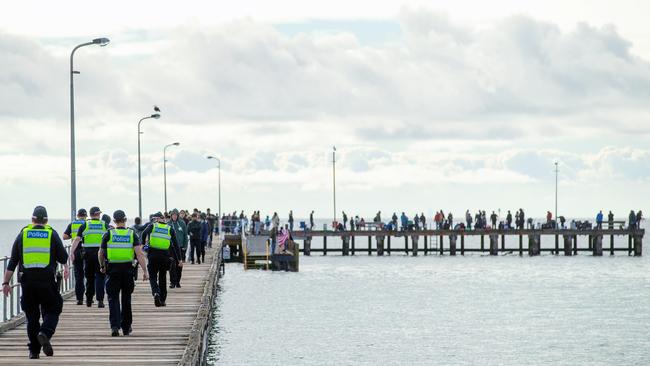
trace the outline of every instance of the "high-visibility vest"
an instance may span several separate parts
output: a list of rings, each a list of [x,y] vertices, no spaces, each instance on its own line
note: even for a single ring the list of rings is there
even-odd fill
[[[78,232],[78,231],[81,226],[85,221],[83,220],[76,220],[71,223],[71,232],[70,236],[73,241],[77,236]]]
[[[109,231],[109,239],[107,243],[107,258],[110,263],[131,263],[135,257],[133,243],[134,245],[134,231],[129,228],[120,228],[118,229],[113,229]]]
[[[83,248],[99,248],[101,244],[102,238],[107,231],[106,225],[104,221],[91,219],[91,220],[86,221],[85,229],[82,234],[83,236]]]
[[[154,223],[152,231],[150,235],[149,246],[152,248],[163,250],[168,250],[170,246],[171,242],[171,227],[166,224]]]
[[[36,268],[45,268],[50,264],[52,228],[49,226],[45,226],[41,229],[36,229],[30,224],[22,231],[23,259],[23,267],[27,269]]]

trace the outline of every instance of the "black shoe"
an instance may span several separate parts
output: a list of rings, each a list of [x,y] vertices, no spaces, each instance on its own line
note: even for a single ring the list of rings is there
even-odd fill
[[[39,353],[33,352],[30,351],[29,354],[29,359],[38,359],[40,358]]]
[[[111,336],[114,337],[118,337],[119,335],[119,329],[117,328],[112,328]]]
[[[38,340],[41,345],[43,351],[46,356],[53,356],[53,349],[50,342],[50,338],[46,336],[43,332],[40,332],[37,337]]]
[[[176,285],[174,284],[170,284],[169,288],[172,289],[176,287]]]
[[[156,307],[158,307],[162,306],[161,303],[160,295],[159,294],[155,294],[154,297],[154,303]]]
[[[88,307],[92,307],[93,301],[91,300],[86,300],[86,306]]]
[[[178,288],[182,288],[181,287],[180,283],[179,283],[175,285],[177,289]]]
[[[83,300],[77,300],[77,305],[83,305]]]
[[[201,261],[199,260],[197,260],[197,264],[201,264]]]
[[[98,308],[104,308],[105,306],[103,301],[98,301]]]
[[[165,307],[166,306],[166,302],[165,301],[161,301],[161,305],[159,306]]]
[[[123,335],[126,336],[130,335],[132,332],[132,327],[127,328],[129,329],[123,329]]]

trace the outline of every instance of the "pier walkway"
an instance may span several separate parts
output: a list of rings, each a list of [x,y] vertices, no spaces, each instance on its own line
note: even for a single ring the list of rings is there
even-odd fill
[[[57,329],[52,341],[54,357],[46,357],[41,353],[40,360],[29,360],[27,346],[28,341],[24,324],[0,334],[0,365],[193,365],[202,363],[206,353],[208,328],[211,320],[211,307],[221,267],[221,261],[219,241],[215,239],[213,247],[206,250],[206,263],[199,264],[185,264],[180,289],[168,289],[167,306],[158,308],[154,306],[149,283],[142,281],[142,270],[133,295],[133,332],[130,336],[111,337],[108,315],[108,304],[105,298],[106,308],[98,309],[95,304],[92,308],[77,304],[73,296],[67,296]]]

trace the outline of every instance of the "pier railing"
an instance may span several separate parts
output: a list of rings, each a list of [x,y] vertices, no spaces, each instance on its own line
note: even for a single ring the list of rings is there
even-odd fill
[[[20,304],[21,288],[18,277],[18,273],[14,273],[10,282],[11,290],[9,296],[0,295],[3,297],[2,318],[2,323],[8,323],[15,322],[20,323],[24,320],[22,317],[23,312]],[[75,286],[75,281],[72,267],[67,279],[65,280],[63,266],[59,264],[57,268],[56,278],[60,293],[66,295],[72,292]],[[7,270],[10,258],[9,256],[1,257],[0,259],[2,263],[3,275]],[[71,245],[64,246],[64,247],[69,256],[70,253]]]

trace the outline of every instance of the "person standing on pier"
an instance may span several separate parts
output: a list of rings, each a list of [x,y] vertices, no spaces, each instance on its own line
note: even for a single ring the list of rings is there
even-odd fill
[[[472,216],[469,210],[467,210],[465,216],[467,228],[469,230],[471,230],[472,226]]]
[[[201,243],[199,247],[200,257],[201,261],[205,263],[205,252],[207,244],[208,239],[211,234],[209,229],[209,225],[206,219],[206,215],[203,213],[201,213]],[[241,230],[245,232],[245,224],[242,224]],[[245,223],[246,218],[245,217],[243,223]]]
[[[346,230],[347,230],[347,226],[348,218],[347,214],[343,211],[342,210],[343,225],[343,229]]]
[[[132,262],[136,259],[143,271],[143,281],[147,281],[148,277],[145,265],[145,260],[139,239],[132,228],[126,228],[126,214],[121,210],[116,210],[112,216],[116,226],[103,235],[98,255],[102,273],[106,273],[106,289],[109,307],[109,319],[112,337],[119,336],[120,327],[124,336],[128,336],[132,331],[132,317],[131,296],[135,287]]]
[[[290,210],[288,220],[290,230],[293,231],[293,227],[294,223],[293,213],[292,210]]]
[[[143,234],[143,242],[148,242],[148,264],[147,266],[152,294],[154,298],[155,307],[166,306],[167,288],[167,274],[170,264],[170,257],[179,266],[183,265],[179,251],[175,233],[171,227],[165,223],[163,214],[159,212],[154,215],[154,224],[148,225]]]
[[[422,211],[420,218],[420,222],[423,230],[427,230],[426,222],[426,218],[423,212]]]
[[[407,229],[408,222],[408,218],[405,214],[403,211],[400,217],[401,225],[401,231],[406,231]]]
[[[83,305],[84,293],[85,288],[84,281],[84,265],[83,260],[82,249],[79,245],[76,249],[73,263],[73,267],[75,282],[75,293],[77,301],[77,305]],[[80,226],[85,223],[87,216],[87,212],[83,207],[77,211],[77,219],[68,225],[63,234],[63,240],[76,239]]]
[[[179,248],[181,260],[186,258],[188,231],[185,222],[179,218],[179,213],[177,209],[172,209],[170,224],[175,233]],[[170,271],[170,288],[181,288],[180,281],[182,277],[182,267],[177,266],[172,261]]]
[[[512,224],[513,218],[510,210],[507,211],[506,222],[507,227],[505,228],[510,229],[512,228]]]
[[[608,214],[608,229],[614,229],[614,222],[613,224],[614,219],[614,215],[611,210],[610,210]]]
[[[201,263],[200,258],[200,253],[201,229],[201,225],[198,219],[198,214],[194,213],[190,222],[187,226],[187,230],[189,237],[189,256],[191,264],[195,264],[195,253],[199,264]],[[231,254],[234,255],[234,253]]]
[[[453,221],[453,216],[451,212],[449,212],[448,215],[447,219],[449,227],[449,229],[450,229],[454,228]]]
[[[602,230],[603,216],[602,210],[600,210],[598,214],[596,216],[596,225],[597,223],[596,229],[598,230]]]
[[[27,323],[28,346],[30,359],[39,359],[41,348],[46,356],[53,356],[53,349],[50,341],[55,332],[63,306],[63,300],[59,292],[55,281],[57,262],[64,266],[64,278],[68,278],[68,255],[57,232],[48,225],[48,218],[46,209],[42,206],[36,206],[33,212],[31,224],[22,229],[12,245],[11,256],[3,278],[2,289],[5,297],[9,296],[12,290],[9,283],[17,266],[19,267],[20,283],[22,294],[20,301]],[[43,319],[42,325],[40,321],[41,315]]]
[[[636,215],[636,224],[639,229],[641,228],[641,222],[643,219],[643,215],[641,210],[639,210]]]
[[[98,308],[103,308],[105,281],[105,275],[101,273],[98,258],[98,253],[102,237],[108,230],[106,223],[100,219],[102,213],[99,207],[91,207],[89,214],[91,218],[80,226],[71,250],[71,260],[75,260],[75,252],[77,247],[81,243],[83,247],[83,252],[84,268],[86,280],[86,306],[91,307],[93,303],[93,298],[97,298]]]
[[[312,210],[309,217],[310,226],[310,230],[313,230],[314,224],[314,211]],[[268,216],[267,217],[268,219]]]

